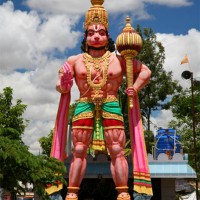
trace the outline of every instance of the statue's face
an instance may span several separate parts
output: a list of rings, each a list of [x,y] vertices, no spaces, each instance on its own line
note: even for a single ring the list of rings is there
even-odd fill
[[[88,32],[86,40],[88,45],[91,46],[96,47],[98,47],[96,48],[101,47],[106,45],[108,41],[108,36],[106,35],[106,31],[105,27],[101,24],[96,24],[92,25],[89,25],[87,30]]]

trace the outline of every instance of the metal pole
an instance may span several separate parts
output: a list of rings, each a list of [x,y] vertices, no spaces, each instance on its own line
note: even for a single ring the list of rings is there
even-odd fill
[[[193,133],[194,149],[194,153],[195,169],[197,175],[197,163],[196,148],[196,137],[195,122],[195,116],[194,101],[194,83],[193,76],[193,72],[191,72],[191,84],[192,100],[192,113],[193,129]],[[196,179],[196,198],[197,200],[199,199],[198,196],[198,179]]]
[[[174,154],[172,155],[175,155],[177,146],[176,145],[176,131],[175,129],[174,138]]]

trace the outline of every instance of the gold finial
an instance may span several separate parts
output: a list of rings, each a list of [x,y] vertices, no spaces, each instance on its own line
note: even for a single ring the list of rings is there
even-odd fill
[[[142,40],[140,36],[134,29],[131,25],[130,23],[130,19],[128,16],[126,19],[126,25],[122,31],[122,33],[117,37],[116,41],[116,45],[117,49],[120,53],[124,50],[133,50],[138,53],[141,50],[142,46]]]
[[[130,22],[130,18],[128,15],[126,18],[126,25],[122,32],[127,31],[131,32],[129,31],[133,32],[131,31],[135,32],[134,28],[131,26]]]
[[[130,25],[130,17],[128,16],[127,15],[126,20],[127,25],[129,23]]]
[[[88,11],[86,13],[85,18],[84,29],[87,30],[87,27],[91,24],[103,24],[108,31],[108,16],[107,12],[102,5],[104,2],[104,0],[90,0],[92,5]]]
[[[102,5],[104,2],[104,0],[91,0],[91,3],[93,6],[98,5]]]

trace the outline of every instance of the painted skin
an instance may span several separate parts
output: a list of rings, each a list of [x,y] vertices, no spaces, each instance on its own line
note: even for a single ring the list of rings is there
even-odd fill
[[[124,129],[116,129],[105,130],[105,141],[111,157],[111,165],[110,163],[111,173],[116,187],[127,186],[128,178],[128,166],[127,161],[124,156],[124,148],[126,140]],[[69,187],[79,187],[84,176],[87,164],[86,162],[87,150],[90,144],[92,137],[92,130],[73,129],[72,134],[72,140],[74,147],[73,160],[71,164],[69,175]],[[89,86],[87,80],[87,72],[82,53],[74,56],[69,57],[67,61],[72,69],[73,74],[60,73],[56,88],[61,93],[65,93],[69,92],[72,85],[72,77],[74,78],[80,93],[80,97],[85,97],[94,98],[94,91]],[[125,68],[123,65],[123,59],[119,56],[114,55],[116,54],[111,54],[107,74],[107,82],[101,89],[99,93],[99,98],[106,98],[110,96],[114,96],[117,97],[117,93],[123,78]],[[88,32],[87,37],[85,34],[86,41],[88,45],[97,48],[106,46],[108,39],[105,28],[102,24],[96,24],[94,25],[89,25],[87,30]],[[129,96],[133,96],[148,83],[151,73],[149,69],[139,61],[137,61],[137,77],[132,87],[127,88],[126,92]],[[95,58],[102,57],[106,53],[105,49],[96,50],[94,49],[89,49],[88,54]],[[95,70],[93,65],[91,76],[92,81],[96,77],[94,84],[100,83],[102,80],[102,74]],[[78,196],[73,192],[67,194],[68,198],[72,198]],[[125,197],[128,193],[123,192],[118,195],[118,197]]]

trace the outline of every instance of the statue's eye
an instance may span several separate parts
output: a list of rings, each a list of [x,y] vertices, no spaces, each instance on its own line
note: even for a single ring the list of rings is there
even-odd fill
[[[106,35],[106,31],[102,29],[98,31],[99,35],[104,36]]]
[[[93,36],[94,35],[94,31],[90,30],[88,32],[88,36]]]

